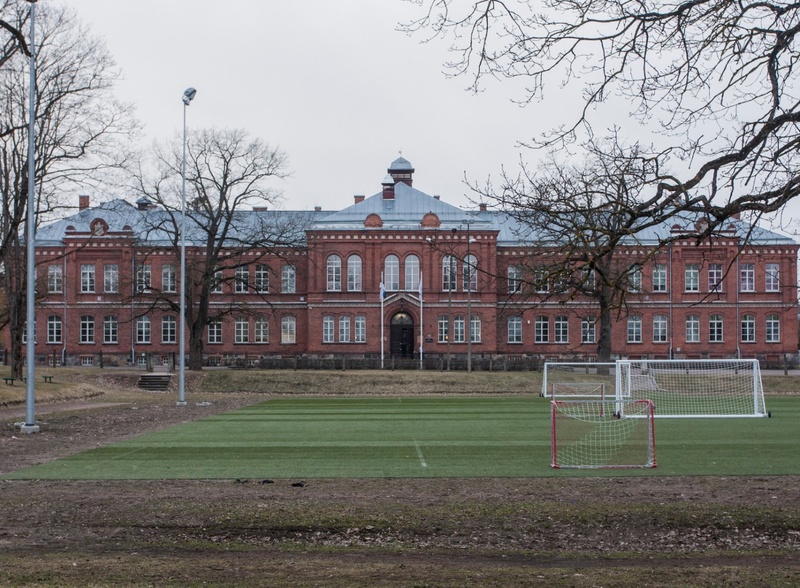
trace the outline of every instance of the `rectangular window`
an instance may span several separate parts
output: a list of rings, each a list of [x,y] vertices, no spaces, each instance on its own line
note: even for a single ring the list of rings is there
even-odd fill
[[[628,343],[642,343],[642,318],[639,316],[632,316],[628,318],[627,331],[627,339]]]
[[[713,263],[709,264],[708,275],[708,287],[709,291],[714,292],[722,291],[723,287],[723,269],[722,264]]]
[[[48,266],[47,287],[49,293],[63,293],[63,270],[62,266],[56,265]]]
[[[767,292],[776,292],[780,291],[780,265],[776,263],[767,263],[765,266],[765,287]]]
[[[296,343],[296,317],[288,316],[282,318],[281,325],[281,344],[292,344]]]
[[[177,342],[177,321],[175,316],[166,316],[162,318],[161,341],[166,344],[173,344]]]
[[[517,266],[509,266],[508,268],[507,277],[508,293],[512,294],[517,293],[521,291],[521,282],[522,274],[521,269]]]
[[[323,316],[323,324],[322,343],[334,343],[334,334],[335,324],[334,317],[330,315]]]
[[[145,316],[146,317],[139,317],[136,322],[136,342],[139,344],[149,344],[151,341],[151,323],[149,317]]]
[[[700,288],[699,280],[700,272],[700,266],[697,264],[687,264],[685,267],[685,292],[699,292]]]
[[[700,317],[695,315],[691,315],[686,317],[685,333],[686,343],[696,343],[700,342]]]
[[[138,265],[137,270],[136,291],[142,293],[146,293],[151,291],[151,266],[148,264]]]
[[[653,268],[652,287],[653,292],[667,292],[667,268],[666,264],[654,264]]]
[[[296,292],[296,271],[294,266],[287,265],[282,267],[281,272],[281,292],[287,294]],[[289,316],[284,318],[290,318]]]
[[[47,323],[48,327],[47,332],[47,344],[53,344],[62,343],[62,321],[60,316],[49,316]]]
[[[653,343],[664,343],[668,342],[668,321],[666,316],[662,315],[655,315],[653,318]]]
[[[457,287],[456,270],[456,259],[452,256],[448,255],[443,258],[442,269],[442,291],[455,291]]]
[[[740,292],[755,292],[755,264],[751,263],[743,263],[740,267]]]
[[[585,344],[594,344],[596,341],[596,321],[595,317],[587,317],[582,319],[581,326],[581,341]]]
[[[411,292],[418,292],[419,288],[420,270],[419,258],[414,255],[410,255],[405,259],[404,268],[404,272],[405,290]]]
[[[356,255],[348,257],[347,266],[347,291],[362,291],[362,261],[360,257]]]
[[[265,344],[269,343],[269,325],[267,317],[257,317],[254,322],[254,339],[255,343]]]
[[[80,322],[80,344],[95,343],[94,330],[94,317],[86,315],[81,317]]]
[[[537,269],[534,273],[534,286],[535,292],[540,293],[545,293],[549,292],[549,277],[547,271],[543,269]]]
[[[221,270],[215,270],[212,276],[210,291],[212,293],[223,293],[223,274]]]
[[[366,343],[366,316],[355,316],[355,343]]]
[[[249,342],[249,319],[246,317],[237,317],[235,320],[235,329],[234,342],[240,344]]]
[[[110,315],[104,317],[103,326],[103,340],[104,344],[117,344],[119,333],[118,320],[116,316]]]
[[[721,315],[711,315],[709,318],[709,342],[716,343],[723,342],[723,319]]]
[[[476,316],[472,316],[470,323],[470,339],[472,343],[480,343],[482,339],[481,338],[481,322],[480,317]]]
[[[175,267],[172,265],[162,265],[162,291],[168,293],[173,293],[177,291],[177,279]]]
[[[339,319],[339,343],[349,343],[351,338],[351,324],[350,317],[345,316],[341,316]]]
[[[208,344],[222,344],[222,321],[214,321],[209,323],[207,328],[208,338]]]
[[[766,342],[771,343],[776,343],[780,342],[780,319],[779,315],[773,315],[766,315]]]
[[[568,316],[556,316],[554,322],[554,342],[564,344],[569,342],[568,329]]]
[[[440,316],[438,320],[438,343],[444,343],[448,341],[449,333],[449,318],[446,316]]]
[[[642,269],[640,265],[633,265],[629,270],[627,275],[628,283],[628,291],[632,293],[638,293],[642,291]]]
[[[235,269],[235,289],[234,287],[236,293],[247,293],[249,286],[249,266],[242,266]]]
[[[259,264],[255,266],[254,285],[256,292],[261,293],[267,293],[269,289],[269,268],[267,265]]]
[[[508,319],[507,336],[508,343],[522,343],[522,321],[521,317],[511,317]]]
[[[81,265],[81,293],[95,293],[95,265]]]
[[[463,343],[466,341],[465,334],[465,320],[464,316],[455,316],[453,323],[453,343]]]
[[[537,316],[535,320],[535,343],[547,343],[549,340],[549,318],[546,316]]]
[[[744,343],[752,343],[756,341],[755,330],[755,315],[743,315],[741,322],[741,341]]]

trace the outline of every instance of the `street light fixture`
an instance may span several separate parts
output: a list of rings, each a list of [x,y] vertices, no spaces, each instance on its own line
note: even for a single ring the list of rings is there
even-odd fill
[[[182,167],[181,213],[180,278],[180,323],[179,346],[179,397],[177,406],[186,406],[185,393],[185,328],[186,262],[185,240],[186,230],[186,141],[186,112],[187,108],[196,95],[196,88],[190,87],[184,91],[182,101],[184,105],[183,112],[183,144]]]

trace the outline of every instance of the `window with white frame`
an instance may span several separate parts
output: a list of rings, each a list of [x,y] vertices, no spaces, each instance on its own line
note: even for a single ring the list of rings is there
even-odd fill
[[[363,288],[363,266],[361,257],[357,255],[352,255],[348,257],[347,264],[347,291],[360,292]]]
[[[254,321],[254,343],[265,344],[269,343],[269,325],[267,317],[257,317]]]
[[[537,316],[535,319],[535,331],[534,331],[536,343],[545,343],[549,342],[549,317],[545,316]]]
[[[27,321],[23,323],[21,335],[22,340],[22,344],[27,344]],[[37,325],[34,320],[34,342],[37,342]]]
[[[162,265],[162,291],[168,293],[173,293],[177,291],[177,276],[175,266],[170,264]]]
[[[386,291],[399,291],[399,267],[400,269],[399,258],[395,255],[391,254],[386,257],[384,267],[384,284]]]
[[[740,266],[740,292],[755,292],[755,263],[742,263]]]
[[[103,340],[104,344],[118,344],[119,340],[119,325],[117,316],[113,315],[106,315],[103,320]]]
[[[545,269],[541,268],[537,268],[534,273],[534,288],[537,293],[545,293],[549,292],[549,274]]]
[[[254,288],[257,293],[267,293],[269,289],[269,267],[264,264],[258,264],[255,266],[254,281]]]
[[[512,265],[508,267],[507,274],[508,293],[512,294],[520,292],[521,288],[522,272],[519,266]]]
[[[419,289],[420,265],[419,258],[415,255],[411,254],[406,257],[404,263],[404,276],[405,290],[411,292],[417,292]]]
[[[216,269],[212,276],[210,290],[211,293],[223,293],[223,274],[222,270]]]
[[[281,344],[292,344],[296,343],[296,318],[292,316],[284,316],[281,320]]]
[[[661,315],[655,315],[653,318],[653,343],[664,343],[668,342],[668,321],[667,316]]]
[[[81,269],[80,280],[81,278],[80,288],[82,293],[95,293],[95,265],[81,265]]]
[[[592,344],[596,342],[596,318],[592,316],[583,318],[581,322],[581,341],[585,344]]]
[[[281,289],[282,293],[289,294],[296,292],[296,270],[294,266],[286,265],[281,267]]]
[[[568,316],[556,316],[554,320],[554,343],[567,344],[569,341]]]
[[[235,268],[234,279],[234,289],[236,293],[247,293],[249,289],[249,266],[242,266]]]
[[[747,314],[742,316],[741,321],[741,341],[744,343],[752,343],[756,341],[755,328],[755,316],[753,315]]]
[[[48,265],[47,282],[47,288],[49,293],[63,293],[63,268],[59,265]]]
[[[339,343],[349,343],[351,340],[351,320],[349,316],[339,316]]]
[[[780,291],[780,265],[777,263],[767,263],[765,266],[765,287],[767,292],[776,292]]]
[[[335,328],[335,324],[334,317],[330,315],[324,315],[323,318],[322,341],[324,343],[334,343],[335,339],[334,340],[335,335],[334,332]]]
[[[711,263],[708,267],[708,289],[712,292],[720,292],[723,288],[723,268],[722,264],[716,263]]]
[[[234,342],[240,344],[249,343],[249,319],[246,317],[236,317],[234,325],[235,328],[234,333]]]
[[[522,343],[522,317],[509,317],[507,325],[507,339],[508,343]]]
[[[453,343],[463,343],[466,341],[465,334],[465,320],[464,316],[458,315],[454,317],[453,324]]]
[[[208,324],[207,331],[207,340],[209,344],[220,344],[223,342],[222,335],[222,321],[213,321]]]
[[[642,316],[629,316],[627,323],[627,339],[628,343],[642,343]]]
[[[162,343],[169,344],[173,344],[177,342],[177,321],[175,316],[162,316],[161,331],[161,337]]]
[[[449,317],[444,315],[438,317],[438,342],[441,343],[447,342],[449,337]]]
[[[766,332],[765,341],[769,343],[776,343],[780,342],[780,316],[776,314],[770,314],[766,316]]]
[[[84,315],[80,319],[80,344],[95,343],[94,316]]]
[[[479,316],[472,315],[470,323],[470,339],[472,343],[480,343],[482,339],[481,334],[482,324]]]
[[[652,287],[653,292],[667,292],[667,286],[668,282],[667,277],[667,265],[665,264],[657,263],[653,265]]]
[[[686,343],[700,343],[700,317],[696,315],[690,315],[686,317],[685,326],[685,337]]]
[[[60,316],[49,316],[47,320],[47,344],[55,344],[62,343],[62,320]]]
[[[478,287],[477,260],[477,256],[470,255],[465,258],[462,269],[462,274],[463,278],[462,283],[462,287],[463,291],[477,291]]]
[[[355,317],[354,329],[354,343],[366,343],[366,316],[360,315]]]
[[[136,287],[136,291],[142,293],[146,293],[151,291],[151,266],[148,264],[142,264],[137,267]]]
[[[330,292],[336,292],[341,291],[342,285],[342,262],[340,257],[334,254],[328,256],[326,264],[326,289]]]
[[[692,263],[685,266],[685,292],[699,292],[700,288],[699,276],[700,276],[700,265]]]
[[[454,256],[448,255],[444,255],[442,262],[442,291],[453,291],[457,289],[456,268],[456,260]]]
[[[724,341],[723,319],[722,315],[715,314],[709,317],[709,342],[714,343],[720,343]]]
[[[151,343],[151,322],[150,317],[146,316],[138,317],[136,321],[136,344],[147,344]]]
[[[636,264],[629,268],[627,275],[627,290],[632,293],[637,293],[642,291],[642,269],[640,265]]]

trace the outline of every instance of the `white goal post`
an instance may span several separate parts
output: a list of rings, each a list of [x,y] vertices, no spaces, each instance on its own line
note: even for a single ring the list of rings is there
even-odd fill
[[[541,397],[572,397],[605,399],[614,397],[615,375],[616,363],[612,362],[546,362],[543,367],[542,389],[540,393]]]
[[[609,468],[656,468],[656,459],[653,402],[644,400],[607,401],[587,400],[552,400],[551,405],[551,467],[556,468],[602,469]],[[613,411],[622,405],[619,413]]]

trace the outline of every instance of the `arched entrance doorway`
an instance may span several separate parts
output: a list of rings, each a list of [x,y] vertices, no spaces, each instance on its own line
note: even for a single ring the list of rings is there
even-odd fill
[[[395,357],[406,358],[412,358],[414,355],[414,326],[413,319],[407,312],[398,312],[391,318],[390,337],[390,354]]]

